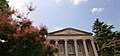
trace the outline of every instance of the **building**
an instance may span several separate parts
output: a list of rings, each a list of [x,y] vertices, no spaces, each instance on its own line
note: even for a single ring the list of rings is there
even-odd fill
[[[48,38],[50,40],[54,40],[55,42],[55,44],[59,44],[59,51],[56,55],[55,53],[55,56],[98,56],[98,48],[95,48],[98,46],[95,44],[94,37],[93,38],[92,33],[87,32],[80,30],[72,28],[67,28],[53,32],[49,33]]]

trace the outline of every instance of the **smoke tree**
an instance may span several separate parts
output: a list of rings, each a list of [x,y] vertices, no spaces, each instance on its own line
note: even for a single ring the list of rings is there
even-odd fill
[[[53,56],[55,52],[56,53],[58,50],[58,45],[52,44],[50,44],[46,37],[47,37],[48,31],[47,33],[47,29],[45,25],[41,25],[40,27],[36,27],[32,25],[32,21],[23,15],[19,13],[14,9],[13,9],[10,7],[9,6],[7,1],[5,0],[0,0],[0,56]],[[28,14],[35,9],[31,6],[33,5],[31,5],[29,6],[28,7],[29,12],[26,14]],[[16,15],[17,18],[18,18],[20,19],[16,19],[14,18],[13,20],[12,15]]]

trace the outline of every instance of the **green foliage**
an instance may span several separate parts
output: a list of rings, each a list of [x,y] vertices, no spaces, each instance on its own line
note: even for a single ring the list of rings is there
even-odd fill
[[[2,11],[6,8],[9,7],[8,2],[5,0],[0,0],[0,11]]]
[[[50,40],[50,41],[51,44],[55,44],[55,41],[54,40]]]
[[[104,23],[105,22],[100,22],[99,19],[97,19],[94,24],[93,27],[93,31],[95,34],[96,38],[94,39],[96,39],[98,44],[100,48],[100,55],[103,56],[113,56],[120,55],[120,32],[117,31],[113,32],[112,29],[114,28],[113,25],[110,25],[110,26]]]

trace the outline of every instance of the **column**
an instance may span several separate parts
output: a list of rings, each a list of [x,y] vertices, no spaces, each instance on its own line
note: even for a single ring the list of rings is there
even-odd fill
[[[58,40],[55,40],[55,44],[58,44]],[[58,52],[54,55],[57,56],[58,56]]]
[[[77,43],[77,39],[74,40],[75,52],[76,56],[78,56],[78,52]]]
[[[85,51],[85,55],[88,56],[89,56],[88,53],[87,45],[86,44],[85,39],[83,39],[83,43]]]
[[[68,52],[67,45],[67,40],[65,40],[65,56],[68,56]]]
[[[98,56],[96,48],[94,43],[92,39],[91,42],[93,48],[94,54],[96,56]]]

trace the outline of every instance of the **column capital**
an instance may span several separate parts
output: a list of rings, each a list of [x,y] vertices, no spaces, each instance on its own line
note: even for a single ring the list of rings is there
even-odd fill
[[[77,41],[79,39],[74,39],[72,40]]]
[[[58,44],[58,40],[55,40],[55,44]]]
[[[95,41],[91,40],[89,41],[93,42]]]
[[[81,39],[84,41],[86,41],[86,39]]]
[[[55,41],[60,41],[57,39],[55,39]]]
[[[64,39],[64,41],[68,41],[68,39]]]

